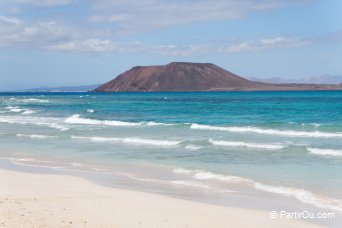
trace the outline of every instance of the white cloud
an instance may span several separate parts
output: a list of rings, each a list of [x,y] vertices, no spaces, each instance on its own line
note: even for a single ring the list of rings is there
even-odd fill
[[[112,38],[106,38],[94,32],[84,32],[78,29],[62,25],[54,21],[49,21],[27,22],[14,17],[8,17],[0,16],[0,48],[23,49],[37,49],[58,52],[71,53],[143,53],[170,56],[190,56],[219,53],[232,53],[258,51],[274,48],[288,48],[301,46],[319,42],[319,39],[315,38],[310,39],[297,37],[279,37],[265,38],[257,40],[236,42],[231,44],[210,42],[204,43],[184,45],[166,44],[152,44],[140,42],[119,42]],[[96,38],[93,34],[99,35]]]
[[[8,17],[0,16],[0,22],[2,21],[6,23],[18,25],[21,24],[21,20],[17,18],[13,17]]]
[[[312,44],[313,40],[303,38],[293,37],[275,37],[273,38],[267,38],[261,39],[254,41],[244,41],[234,44],[227,46],[229,47],[222,48],[221,47],[220,52],[229,53],[244,52],[253,51],[258,51],[266,49],[277,48],[284,48],[297,47]]]
[[[119,34],[140,32],[184,24],[232,19],[241,17],[254,12],[279,8],[300,2],[305,2],[310,0],[290,0],[286,1],[280,0],[178,0],[171,1],[162,0],[99,0],[86,2],[87,8],[82,15],[90,19],[94,24],[88,25],[70,21],[67,16],[64,20],[58,16],[55,20],[53,15],[44,20],[39,16],[33,21],[27,21],[13,17],[0,16],[0,48],[39,49],[62,52],[82,52],[93,53],[116,52],[151,53],[158,55],[184,56],[201,55],[211,53],[231,53],[245,51],[256,51],[270,48],[299,46],[308,44],[308,40],[294,38],[278,37],[253,41],[243,41],[229,45],[222,43],[206,43],[178,45],[170,43],[162,44],[158,43],[124,42],[118,42],[115,35]],[[13,7],[21,6],[25,12],[27,4],[49,7],[72,4],[79,0],[3,0]],[[56,21],[63,20],[63,24]]]
[[[260,51],[268,49],[297,47],[311,44],[314,42],[307,39],[303,39],[291,37],[276,37],[274,38],[267,38],[254,41],[245,41],[230,45],[210,43],[183,45],[166,44],[162,45],[154,44],[150,44],[139,42],[131,42],[125,43],[108,40],[95,39],[77,40],[50,45],[45,47],[47,49],[51,51],[66,52],[75,52],[98,53],[138,53],[153,54],[167,56],[194,56],[217,53],[227,53],[225,54],[244,52],[251,52]]]
[[[132,42],[119,42],[113,39],[106,39],[97,37],[93,37],[88,34],[83,33],[78,29],[66,27],[53,21],[28,22],[12,17],[6,17],[0,16],[0,48],[19,49],[36,49],[67,53],[146,53],[159,55],[178,56],[186,56],[203,54],[208,52],[208,45],[203,44],[195,45],[181,45],[165,44],[166,45],[142,43],[138,41]]]
[[[211,50],[210,45],[206,44],[196,44],[194,45],[163,45],[151,46],[150,50],[154,53],[159,55],[172,56],[189,56],[202,55],[216,50]]]
[[[120,51],[121,47],[117,44],[109,40],[104,40],[92,38],[93,39],[80,40],[76,40],[54,44],[48,45],[44,47],[48,50],[52,51],[67,52],[87,52],[94,53],[113,52]]]
[[[73,4],[78,2],[78,0],[14,0],[13,2],[21,4],[30,4],[40,6],[49,7],[65,5]]]
[[[77,34],[71,29],[69,29],[60,25],[54,21],[32,22],[26,22],[21,20],[17,18],[10,17],[6,17],[0,16],[0,47],[5,48],[37,48],[57,42],[62,41],[73,39]]]
[[[85,40],[76,40],[67,42],[63,42],[46,46],[44,48],[51,51],[64,52],[71,52],[94,53],[144,53],[160,55],[171,56],[190,56],[204,54],[209,52],[208,45],[155,45],[139,42],[129,42],[125,43],[108,40],[94,39],[87,39]]]
[[[112,23],[116,23],[121,32],[136,32],[147,31],[160,28],[178,25],[209,21],[215,21],[233,19],[242,17],[250,13],[265,10],[269,10],[284,7],[293,4],[297,4],[303,2],[307,2],[307,0],[300,0],[296,1],[292,0],[287,1],[277,0],[243,0],[239,1],[233,0],[176,0],[172,1],[162,0],[118,0],[114,1],[108,0],[99,0],[94,3],[93,7],[94,13],[89,18],[91,22]]]

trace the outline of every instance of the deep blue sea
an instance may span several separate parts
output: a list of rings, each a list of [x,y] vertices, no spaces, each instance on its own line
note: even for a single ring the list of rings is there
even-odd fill
[[[261,192],[269,194],[285,196],[316,207],[342,211],[342,91],[313,92],[220,92],[162,93],[0,93],[0,157],[16,163],[52,167],[56,169],[74,169],[98,172],[119,172],[137,181],[150,181],[176,188],[189,187],[226,194],[239,191],[246,195]]]

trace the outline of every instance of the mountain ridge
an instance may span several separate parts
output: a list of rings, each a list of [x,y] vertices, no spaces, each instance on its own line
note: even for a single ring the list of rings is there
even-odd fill
[[[100,86],[102,84],[94,84],[96,85],[91,85],[73,86],[68,86],[50,87],[41,87],[29,89],[21,90],[19,91],[26,92],[85,92],[93,90]]]

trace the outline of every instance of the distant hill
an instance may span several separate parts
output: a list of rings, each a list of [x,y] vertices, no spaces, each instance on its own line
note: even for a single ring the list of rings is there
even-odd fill
[[[97,84],[96,85],[78,86],[60,87],[43,87],[31,89],[26,90],[23,92],[82,92],[91,91],[95,89],[101,85]]]
[[[305,83],[322,84],[338,84],[342,83],[342,76],[338,75],[318,75],[320,76],[315,76],[309,77],[302,79],[302,82]]]
[[[114,79],[93,90],[99,92],[104,92],[145,91],[143,92],[152,91],[236,91],[243,90],[247,91],[260,90],[342,90],[342,85],[327,85],[305,84],[292,83],[280,84],[260,82],[246,79],[238,76],[211,63],[198,63],[174,62],[166,65],[152,66],[137,66],[119,75]]]
[[[327,75],[323,75],[307,77],[295,79],[289,79],[277,77],[271,78],[258,78],[248,77],[249,80],[260,81],[260,82],[271,83],[300,83],[319,84],[325,84],[329,85],[334,84],[338,84],[342,83],[342,76],[340,75],[333,75],[325,74]]]

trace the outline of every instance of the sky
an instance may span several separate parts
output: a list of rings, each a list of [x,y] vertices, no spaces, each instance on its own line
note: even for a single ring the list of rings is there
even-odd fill
[[[0,91],[42,87],[70,86],[99,84],[109,81],[119,74],[137,65],[160,65],[175,61],[194,62],[210,62],[241,76],[257,78],[275,78],[294,79],[322,75],[342,75],[342,1],[338,0],[181,0],[25,0],[0,0]]]

